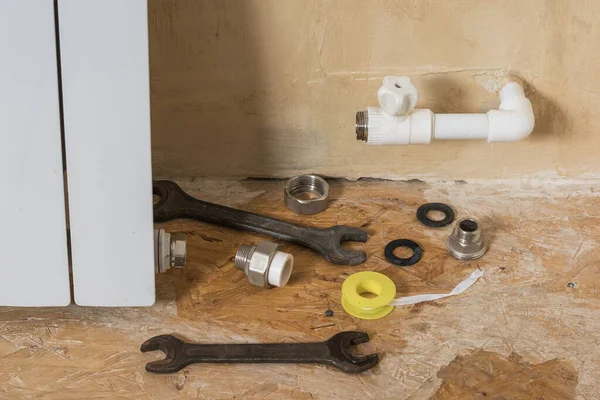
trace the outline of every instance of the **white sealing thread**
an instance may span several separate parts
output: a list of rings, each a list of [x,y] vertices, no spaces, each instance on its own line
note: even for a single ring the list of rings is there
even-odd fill
[[[423,302],[430,301],[461,294],[474,284],[478,279],[484,275],[484,271],[478,268],[467,278],[461,282],[448,294],[423,294],[399,298],[395,299],[388,304],[391,306],[402,306],[411,305]]]

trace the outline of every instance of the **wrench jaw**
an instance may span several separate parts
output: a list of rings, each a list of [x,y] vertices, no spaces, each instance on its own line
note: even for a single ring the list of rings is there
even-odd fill
[[[174,218],[177,216],[170,215],[167,210],[170,203],[171,197],[171,193],[177,189],[181,190],[177,184],[171,181],[163,180],[153,181],[153,195],[159,196],[160,200],[153,206],[153,214],[155,222],[164,222]]]
[[[160,200],[153,206],[153,216],[154,222],[164,222],[179,218],[194,218],[193,214],[194,202],[200,202],[189,195],[175,182],[166,180],[153,181],[153,195],[159,196]]]
[[[319,244],[317,251],[325,257],[329,262],[340,265],[358,265],[364,263],[367,258],[366,253],[361,251],[349,250],[342,248],[342,243],[349,241],[366,242],[369,234],[361,229],[352,227],[342,226],[333,226],[335,227],[322,229],[328,233],[328,239],[329,245],[325,247]]]
[[[364,230],[357,228],[353,227],[341,226],[335,226],[336,229],[340,238],[340,242],[342,243],[347,241],[351,241],[366,242],[368,238],[368,234]]]
[[[171,335],[159,335],[148,340],[141,345],[141,352],[161,351],[166,355],[165,359],[146,363],[146,371],[154,373],[172,373],[180,370],[189,364],[189,363],[182,362],[181,357],[185,351],[185,343],[179,339]]]
[[[338,368],[348,373],[359,373],[367,370],[375,366],[379,361],[379,356],[376,354],[362,356],[352,354],[350,348],[355,345],[368,342],[370,337],[365,333],[361,332],[341,332],[332,337],[327,343],[330,349],[330,353],[329,364]]]

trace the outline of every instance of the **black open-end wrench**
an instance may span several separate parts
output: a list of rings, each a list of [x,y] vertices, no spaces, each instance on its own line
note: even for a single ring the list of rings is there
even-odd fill
[[[151,338],[142,344],[141,351],[146,352],[160,350],[166,354],[166,358],[162,360],[151,362],[146,365],[146,371],[156,373],[173,373],[191,364],[198,363],[310,363],[323,364],[336,367],[348,373],[357,373],[370,369],[378,363],[379,359],[377,354],[362,356],[353,355],[350,351],[351,346],[369,341],[368,334],[361,332],[340,332],[325,342],[311,343],[239,344],[193,344],[187,343],[171,335],[162,335]]]
[[[207,202],[196,199],[186,193],[174,182],[162,180],[153,182],[153,193],[161,198],[154,206],[154,219],[157,223],[178,218],[190,218],[223,226],[256,232],[304,246],[309,248],[320,254],[331,263],[346,265],[357,265],[362,263],[367,259],[364,252],[343,249],[340,244],[347,241],[367,242],[367,233],[359,228],[344,226],[336,226],[328,228],[311,228],[286,222],[272,218]]]

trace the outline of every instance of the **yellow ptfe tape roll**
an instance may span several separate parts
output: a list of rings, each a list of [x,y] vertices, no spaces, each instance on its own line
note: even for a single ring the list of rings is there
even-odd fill
[[[350,275],[345,281],[342,286],[342,304],[346,312],[353,316],[362,319],[379,319],[389,314],[395,307],[388,304],[395,298],[396,293],[396,289],[395,285],[391,279],[384,275],[376,272],[361,272]]]

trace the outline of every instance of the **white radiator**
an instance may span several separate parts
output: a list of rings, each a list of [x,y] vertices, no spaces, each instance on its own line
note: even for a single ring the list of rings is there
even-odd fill
[[[147,306],[153,304],[155,297],[152,210],[147,0],[58,0],[56,11],[53,0],[0,0],[0,137],[1,193],[0,220],[4,223],[0,239],[2,254],[0,286],[0,305],[21,306],[49,306],[66,305],[71,302],[67,249],[67,220],[65,214],[65,193],[67,197],[71,245],[72,283],[75,303],[88,306]],[[62,71],[62,96],[65,150],[63,155],[61,147],[58,70]],[[63,185],[63,156],[66,160],[66,189]],[[57,23],[60,49],[57,53],[55,15]]]

